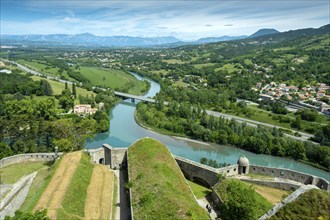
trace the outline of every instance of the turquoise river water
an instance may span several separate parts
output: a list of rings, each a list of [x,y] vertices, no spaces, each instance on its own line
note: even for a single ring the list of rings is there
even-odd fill
[[[170,150],[174,154],[194,161],[199,162],[202,157],[213,159],[220,163],[225,163],[235,164],[240,156],[244,155],[249,159],[251,164],[264,166],[290,169],[322,177],[330,181],[330,173],[290,159],[283,158],[260,154],[256,154],[233,147],[189,140],[159,134],[141,127],[137,124],[134,118],[135,104],[130,102],[130,100],[125,100],[114,107],[111,112],[110,131],[108,132],[97,134],[94,139],[87,142],[86,148],[97,148],[102,146],[102,144],[106,143],[114,147],[128,147],[137,140],[144,137],[150,137],[158,140],[166,145]],[[151,88],[145,96],[148,97],[153,97],[156,93],[160,91],[160,85],[154,81],[148,80],[151,84]],[[132,74],[140,80],[142,79],[139,75]]]

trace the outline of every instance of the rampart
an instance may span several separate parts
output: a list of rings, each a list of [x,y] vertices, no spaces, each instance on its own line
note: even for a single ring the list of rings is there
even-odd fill
[[[210,187],[217,183],[218,181],[217,174],[218,174],[216,169],[187,159],[178,156],[174,156],[175,159],[182,172],[186,178],[192,181],[199,182],[204,185]]]
[[[279,177],[279,178],[292,180],[301,183],[305,185],[311,184],[316,186],[329,192],[330,194],[330,187],[329,182],[322,178],[304,173],[291,170],[287,169],[280,168],[266,167],[262,166],[250,165],[250,173],[266,175],[275,177]]]
[[[281,181],[277,181],[257,180],[258,184],[260,184],[283,189],[296,189],[300,185],[293,182],[294,181],[305,185],[309,184],[314,185],[329,192],[330,192],[330,187],[329,182],[322,178],[307,174],[287,169],[268,167],[253,165],[248,165],[248,172],[250,173],[266,175],[281,178]],[[240,165],[238,164],[220,168],[214,168],[192,161],[188,159],[173,155],[182,172],[187,179],[198,182],[206,186],[211,187],[217,183],[219,174],[226,177],[237,175],[239,174]],[[127,163],[127,148],[114,148],[107,144],[103,144],[103,148],[91,149],[88,151],[92,158],[91,160],[95,163],[100,163],[110,165],[111,168],[118,167],[123,163]],[[287,179],[292,181],[284,181]],[[253,179],[249,182],[255,181]],[[243,181],[249,181],[248,179]]]
[[[30,153],[28,154],[20,154],[4,158],[0,160],[0,168],[2,168],[13,164],[25,162],[36,161],[52,161],[56,159],[56,154],[54,153]],[[58,153],[58,156],[62,155],[62,153]]]

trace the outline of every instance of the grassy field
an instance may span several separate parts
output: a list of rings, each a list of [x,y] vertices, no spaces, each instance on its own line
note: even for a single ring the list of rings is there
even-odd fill
[[[322,190],[314,189],[308,192],[307,192],[300,196],[297,200],[287,204],[277,212],[274,216],[270,218],[271,220],[292,219],[306,219],[330,220],[330,194]]]
[[[194,66],[194,68],[198,69],[202,69],[204,67],[214,66],[216,64],[214,63],[205,63],[203,64],[196,64],[192,65]]]
[[[145,138],[134,143],[128,150],[128,158],[130,181],[128,185],[130,186],[132,198],[132,205],[135,219],[209,219],[207,214],[197,203],[184,178],[178,166],[167,148],[161,143],[155,140],[149,138]]]
[[[23,162],[25,163],[15,164],[11,165],[0,169],[0,182],[2,183],[9,184],[13,184],[17,182],[20,178],[24,176],[32,173],[39,170],[47,167],[48,166],[44,163],[46,162]]]
[[[85,77],[90,80],[93,85],[101,86],[106,88],[110,88],[116,90],[128,90],[125,92],[128,92],[134,94],[140,94],[144,92],[146,88],[146,84],[143,82],[138,80],[133,76],[123,71],[111,69],[112,70],[90,67],[81,67],[80,69],[80,73]]]
[[[263,197],[269,202],[272,204],[276,204],[280,202],[292,192],[269,187],[255,184],[251,184],[255,191]]]
[[[209,189],[205,187],[188,180],[187,181],[190,187],[197,199],[205,198],[206,196],[210,195],[212,191]]]
[[[62,90],[66,89],[65,88],[65,84],[60,82],[55,81],[47,79],[37,76],[31,76],[32,79],[36,81],[36,80],[40,80],[43,79],[48,81],[52,87],[53,91],[53,95],[57,95],[61,94]],[[76,87],[77,97],[79,94],[84,96],[89,95],[97,95],[94,92],[90,91],[87,90],[82,88]],[[71,87],[69,84],[69,88],[71,89]]]
[[[168,60],[162,60],[162,61],[167,63],[170,64],[183,64],[187,62],[181,60],[175,59],[170,59]]]
[[[35,60],[29,61],[22,59],[17,62],[28,67],[45,75],[50,76],[59,76],[58,72],[59,68],[55,67],[53,67],[50,65],[48,65],[44,62]],[[70,77],[68,75],[66,71],[63,71],[62,75],[67,78],[71,81],[75,80]]]
[[[237,71],[241,70],[235,67],[233,66],[235,65],[228,63],[230,64],[226,64],[219,68],[216,68],[215,70],[216,72],[221,70],[225,71],[224,70],[228,71],[228,73],[232,73],[236,71]]]

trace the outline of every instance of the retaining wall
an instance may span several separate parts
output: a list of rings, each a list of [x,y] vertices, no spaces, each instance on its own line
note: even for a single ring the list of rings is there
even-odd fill
[[[267,175],[296,181],[305,185],[309,184],[314,185],[329,192],[330,192],[330,187],[329,182],[322,178],[307,174],[287,169],[278,168],[266,167],[262,166],[250,165],[250,169],[249,172],[251,173]]]
[[[214,185],[218,182],[218,176],[217,178],[218,173],[216,169],[187,159],[178,156],[174,156],[175,159],[181,170],[186,178],[192,181],[195,181],[203,183],[208,186],[209,187],[210,187]],[[207,184],[204,183],[205,181]]]
[[[55,153],[30,153],[28,154],[20,154],[4,158],[0,160],[0,168],[2,168],[13,164],[31,161],[52,161],[56,159]],[[58,156],[62,155],[62,153],[58,153]]]
[[[296,183],[296,184],[292,182],[280,181],[270,181],[264,180],[246,179],[241,179],[239,180],[243,181],[260,185],[268,186],[269,187],[281,189],[289,191],[291,190],[295,190],[302,186],[304,184],[300,184]]]

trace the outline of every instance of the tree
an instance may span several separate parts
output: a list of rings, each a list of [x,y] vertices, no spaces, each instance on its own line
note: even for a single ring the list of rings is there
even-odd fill
[[[37,210],[37,211],[33,213],[27,212],[17,211],[15,212],[15,216],[11,217],[9,216],[5,216],[4,220],[32,220],[30,219],[37,220],[50,220],[50,219],[47,215],[47,210],[45,209],[43,210]]]
[[[37,95],[42,95],[50,96],[54,93],[53,92],[52,88],[50,84],[47,80],[41,79],[40,82],[40,90],[39,94],[37,92]]]
[[[77,95],[76,91],[76,87],[75,83],[72,83],[72,93],[75,99],[76,99]]]
[[[254,190],[250,187],[246,186],[238,180],[230,181],[226,187],[225,191],[226,198],[223,199],[224,203],[220,205],[221,219],[228,220],[239,220],[243,219],[250,220],[258,219],[257,212],[258,207],[256,206],[257,202]]]
[[[73,107],[74,101],[72,97],[72,95],[69,89],[64,89],[66,90],[63,90],[61,95],[59,97],[59,103],[61,106],[61,108],[65,109],[67,111],[71,108]]]

